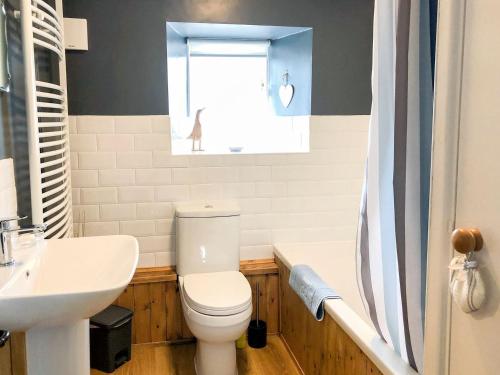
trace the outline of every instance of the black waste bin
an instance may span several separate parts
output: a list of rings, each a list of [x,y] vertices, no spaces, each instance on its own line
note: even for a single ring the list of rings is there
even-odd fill
[[[91,367],[108,373],[112,372],[126,362],[130,360],[131,356],[131,323],[133,312],[125,308],[118,306],[112,305],[107,308],[90,319],[90,355]]]

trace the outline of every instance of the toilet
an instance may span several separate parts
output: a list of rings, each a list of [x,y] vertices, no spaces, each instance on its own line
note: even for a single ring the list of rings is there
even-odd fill
[[[197,347],[194,361],[197,375],[236,375],[237,371],[235,342],[247,328],[252,314],[252,298],[250,285],[245,277],[239,271],[240,260],[239,255],[240,210],[236,202],[228,201],[207,203],[184,203],[176,205],[176,266],[179,277],[179,287],[182,306],[186,323],[197,340]]]

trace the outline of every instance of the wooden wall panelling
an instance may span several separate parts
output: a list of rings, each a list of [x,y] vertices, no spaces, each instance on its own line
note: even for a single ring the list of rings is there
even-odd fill
[[[151,330],[151,342],[161,342],[166,341],[167,330],[166,309],[166,282],[150,283],[149,285],[150,289],[151,311],[151,320],[150,324]]]
[[[129,285],[114,303],[115,304],[129,309],[133,311],[135,311],[134,299],[134,289],[133,285]],[[133,317],[132,326],[132,342],[134,343],[136,342],[135,331],[135,317]]]
[[[135,331],[136,344],[152,342],[151,337],[151,307],[150,284],[143,283],[145,284],[138,284],[134,285],[134,319],[133,323]]]
[[[177,277],[174,267],[163,267],[159,268],[145,268],[137,270],[129,286],[115,302],[115,304],[134,310],[133,327],[133,343],[140,343],[189,340],[193,337],[183,317],[181,301],[177,284]],[[279,281],[278,268],[273,259],[261,260],[242,261],[240,269],[247,278],[252,288],[254,308],[253,317],[257,316],[255,309],[256,287],[258,281],[260,286],[260,317],[268,323],[268,334],[279,334]]]
[[[254,261],[245,261],[241,262],[240,270],[247,278],[252,289],[252,301],[254,309],[252,315],[252,319],[256,319],[256,301],[257,297],[256,288],[258,282],[259,284],[260,293],[259,318],[266,321],[268,334],[279,334],[279,278],[277,266],[273,260],[256,260]]]
[[[283,340],[305,375],[320,375],[324,374],[347,375],[381,375],[381,373],[355,343],[327,313],[323,322],[317,322],[294,291],[289,287],[288,282],[290,271],[283,263],[277,260],[280,280],[280,311],[281,333]]]
[[[169,282],[168,285],[168,298],[170,302],[167,306],[167,310],[170,317],[171,324],[168,330],[167,335],[167,340],[172,341],[184,340],[194,338],[188,327],[183,315],[182,308],[180,292],[176,283]]]
[[[182,334],[182,329],[180,329],[180,325],[178,323],[178,316],[177,299],[178,294],[177,287],[176,283],[169,282],[166,286],[166,325],[167,329],[166,334],[166,341],[172,341],[178,339]]]

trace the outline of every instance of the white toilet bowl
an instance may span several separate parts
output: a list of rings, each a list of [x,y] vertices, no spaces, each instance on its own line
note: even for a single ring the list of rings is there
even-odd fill
[[[247,280],[242,274],[236,271],[187,275],[179,278],[180,291],[182,306],[187,325],[197,340],[197,347],[195,359],[195,364],[197,375],[233,375],[237,374],[235,342],[247,328],[252,314],[251,290]]]

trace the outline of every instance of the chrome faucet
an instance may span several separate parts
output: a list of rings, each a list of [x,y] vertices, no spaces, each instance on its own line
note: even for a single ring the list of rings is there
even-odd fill
[[[0,219],[0,267],[4,267],[11,266],[16,263],[12,255],[12,249],[10,245],[8,240],[7,235],[13,233],[31,233],[35,234],[38,233],[42,233],[46,229],[46,225],[34,225],[30,227],[20,228],[11,228],[11,223],[20,220],[26,219],[28,217],[16,217],[4,219]]]

